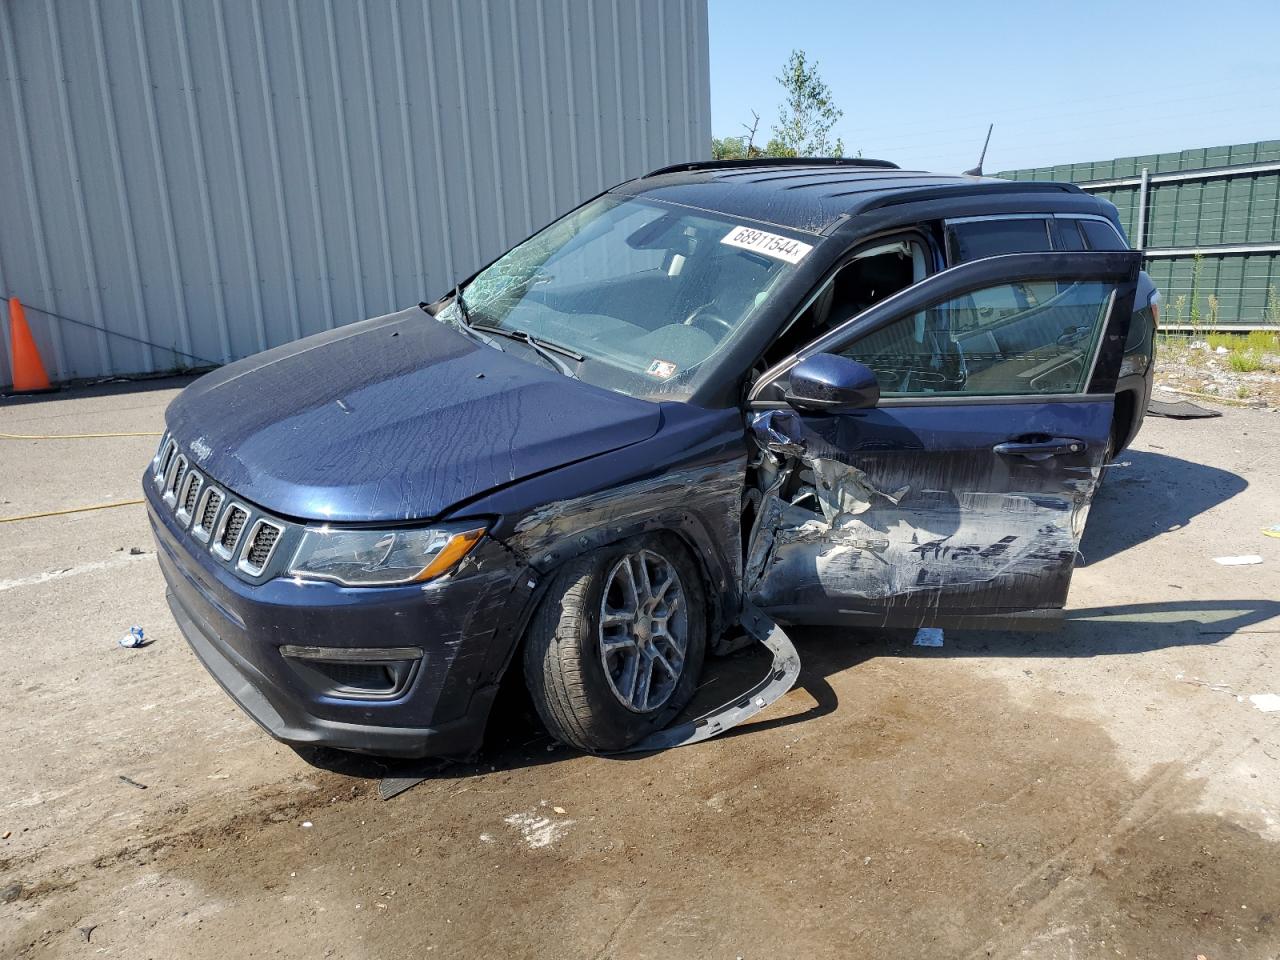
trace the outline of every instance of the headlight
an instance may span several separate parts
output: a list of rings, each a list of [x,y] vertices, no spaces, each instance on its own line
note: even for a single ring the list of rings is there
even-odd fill
[[[307,528],[291,561],[290,573],[301,578],[327,580],[350,586],[398,585],[426,581],[451,571],[483,536],[485,528],[468,525],[455,524],[422,529],[367,530],[332,527]]]

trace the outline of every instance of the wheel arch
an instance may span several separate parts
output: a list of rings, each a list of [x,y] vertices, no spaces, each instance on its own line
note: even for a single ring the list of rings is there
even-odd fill
[[[1113,455],[1124,449],[1136,436],[1139,421],[1137,417],[1138,395],[1136,390],[1128,389],[1119,389],[1115,395],[1114,408],[1112,421]]]

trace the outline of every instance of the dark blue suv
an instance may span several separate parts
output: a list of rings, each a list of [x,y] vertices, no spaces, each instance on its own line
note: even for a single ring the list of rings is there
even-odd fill
[[[596,752],[649,743],[689,703],[706,655],[732,646],[741,626],[765,640],[786,624],[1019,626],[1050,620],[1062,609],[1086,516],[1106,459],[1134,436],[1149,392],[1154,295],[1120,229],[1114,207],[1071,186],[906,172],[881,161],[800,160],[691,163],[663,169],[605,192],[525,241],[435,302],[334,330],[228,365],[190,385],[167,409],[167,433],[143,482],[174,616],[197,654],[225,690],[275,738],[402,757],[474,752],[504,673],[520,670],[543,722],[559,740]]]

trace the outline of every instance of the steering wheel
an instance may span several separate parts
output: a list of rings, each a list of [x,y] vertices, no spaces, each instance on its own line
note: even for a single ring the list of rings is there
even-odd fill
[[[683,325],[699,327],[703,329],[717,340],[734,329],[735,325],[714,311],[712,302],[696,307],[683,321]]]

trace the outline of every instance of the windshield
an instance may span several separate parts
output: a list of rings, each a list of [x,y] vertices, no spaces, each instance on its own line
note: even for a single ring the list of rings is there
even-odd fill
[[[688,399],[712,357],[733,341],[776,287],[812,247],[807,243],[719,215],[646,199],[603,196],[563,218],[511,250],[461,288],[464,310],[454,301],[438,317],[455,325],[518,332],[564,354],[567,371],[588,382],[633,396],[654,399]],[[496,346],[539,362],[530,344],[503,338]]]

